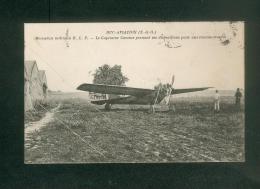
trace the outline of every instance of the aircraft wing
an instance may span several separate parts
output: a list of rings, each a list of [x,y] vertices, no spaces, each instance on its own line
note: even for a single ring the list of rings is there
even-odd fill
[[[112,85],[94,84],[90,84],[84,83],[86,84],[82,84],[76,89],[79,90],[93,92],[97,93],[110,94],[128,95],[137,96],[142,96],[150,94],[154,92],[155,90],[150,89],[136,88],[120,86]]]
[[[179,89],[173,89],[171,92],[172,95],[175,94],[187,93],[192,92],[200,91],[205,90],[213,87],[204,87],[202,88],[193,88]]]

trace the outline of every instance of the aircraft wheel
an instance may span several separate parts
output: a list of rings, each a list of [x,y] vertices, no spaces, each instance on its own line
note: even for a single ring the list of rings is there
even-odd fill
[[[173,112],[175,112],[175,110],[176,110],[174,105],[172,104],[169,105],[169,110]]]
[[[105,110],[110,111],[111,109],[111,104],[107,104],[109,103],[105,104]]]

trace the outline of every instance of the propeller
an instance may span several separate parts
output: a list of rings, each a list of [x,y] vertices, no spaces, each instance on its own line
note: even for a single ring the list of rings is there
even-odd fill
[[[173,91],[173,86],[175,78],[174,74],[172,77],[170,89],[169,87],[168,91],[167,96],[166,100],[167,98],[166,104],[169,105],[171,95],[172,89]]]
[[[175,78],[174,74],[172,77],[171,86],[172,87],[174,83]]]

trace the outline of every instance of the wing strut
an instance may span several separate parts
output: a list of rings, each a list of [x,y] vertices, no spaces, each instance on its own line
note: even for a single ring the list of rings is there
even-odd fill
[[[173,74],[172,78],[171,85],[167,93],[167,98],[166,105],[169,105],[171,99],[170,96],[171,98],[171,93],[173,88],[174,80],[175,78]]]

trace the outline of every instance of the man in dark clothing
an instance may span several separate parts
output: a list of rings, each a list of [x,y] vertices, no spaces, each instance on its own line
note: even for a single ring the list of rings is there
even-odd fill
[[[46,100],[47,96],[47,86],[44,82],[43,87],[43,92],[44,100]]]
[[[239,88],[237,88],[237,90],[235,94],[236,99],[235,103],[238,108],[240,108],[240,103],[242,95],[242,93],[241,93]]]

